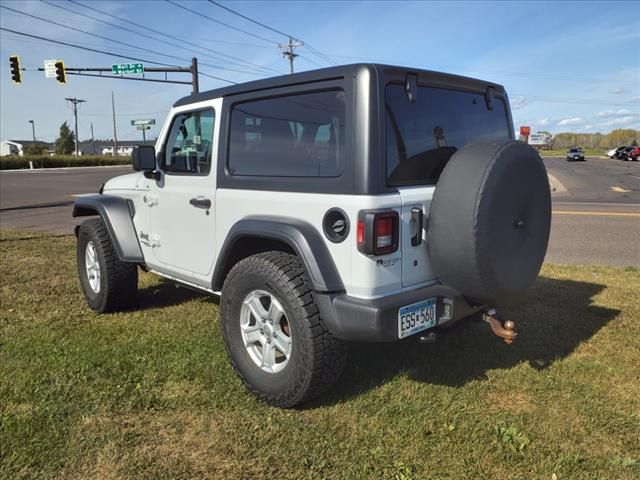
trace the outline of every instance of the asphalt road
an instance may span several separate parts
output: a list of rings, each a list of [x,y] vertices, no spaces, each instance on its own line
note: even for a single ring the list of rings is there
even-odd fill
[[[554,193],[554,199],[566,202],[587,202],[610,203],[640,204],[640,162],[632,162],[602,158],[588,157],[585,162],[567,162],[565,158],[551,157],[545,157],[544,162],[549,174],[556,178],[566,190],[560,189]]]
[[[96,193],[100,185],[112,177],[132,172],[131,166],[116,166],[114,167],[90,167],[63,169],[49,169],[0,172],[0,227],[6,229],[41,231],[61,233],[72,233],[78,221],[71,216],[73,199],[73,194]]]
[[[553,215],[551,237],[546,261],[557,263],[578,264],[632,265],[640,267],[640,162],[624,162],[617,160],[590,158],[585,162],[566,162],[564,158],[544,158],[545,164],[556,188],[553,194]],[[71,218],[71,207],[74,194],[96,192],[99,185],[111,177],[131,172],[131,168],[126,166],[71,169],[58,169],[12,172],[0,172],[0,227],[4,228],[65,233],[71,233],[78,220]]]

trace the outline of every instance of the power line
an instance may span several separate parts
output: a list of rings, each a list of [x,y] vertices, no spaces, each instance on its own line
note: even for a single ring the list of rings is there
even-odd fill
[[[127,59],[162,66],[169,66],[165,63],[157,62],[142,58],[118,54],[93,48],[81,46],[79,45],[52,39],[18,31],[2,27],[0,27],[0,30],[31,38],[38,39],[43,41],[62,45],[83,50],[115,57]]]
[[[261,69],[280,73],[274,69],[251,62],[238,57],[221,52],[198,44],[183,38],[178,37],[166,32],[162,32],[136,22],[120,17],[114,15],[110,13],[91,6],[86,5],[74,0],[67,0],[70,2],[84,8],[101,14],[119,21],[127,23],[151,32],[162,37],[167,37],[180,42],[215,54],[230,59],[235,60],[243,64],[255,66]]]
[[[570,80],[576,80],[594,83],[608,83],[610,80],[557,74],[538,72],[518,72],[506,70],[498,70],[482,68],[466,68],[455,65],[441,65],[439,68],[459,69],[460,70],[470,72],[482,72],[504,74],[508,75],[532,77],[536,76],[540,77],[559,78]],[[396,60],[386,59],[381,59],[369,58],[361,56],[346,55],[335,53],[329,53],[329,55],[340,58],[354,60],[358,62],[367,62],[387,64],[393,64]],[[630,81],[622,79],[617,79],[616,82],[621,83],[631,83]]]
[[[100,22],[114,28],[117,28],[153,41],[161,42],[184,50],[183,46],[175,43],[169,42],[163,39],[158,39],[132,29],[110,22],[101,19],[94,16],[88,15],[45,0],[41,0],[41,2],[76,15],[96,21]],[[237,72],[242,73],[247,73],[246,71],[234,69],[218,65],[207,64],[212,68]],[[215,57],[201,53],[201,55],[211,58],[217,61],[225,60],[219,57]],[[246,68],[246,66],[242,65],[241,66]],[[200,62],[203,66],[204,63]]]
[[[278,44],[272,40],[255,34],[231,25],[208,16],[200,12],[191,9],[171,0],[164,0],[167,2],[177,7],[190,12],[203,18],[205,18],[213,22],[224,26],[231,29],[245,34],[258,39],[271,43]]]
[[[0,8],[8,10],[32,18],[64,28],[84,34],[123,45],[129,47],[131,47],[139,50],[143,50],[148,52],[155,53],[154,51],[116,40],[112,39],[108,37],[96,34],[89,32],[56,22],[52,20],[41,17],[14,9],[0,4]],[[165,56],[183,60],[185,60],[178,57],[174,57],[165,53]],[[165,64],[165,65],[174,67],[178,67],[178,65]]]
[[[630,106],[632,102],[611,102],[604,99],[588,99],[569,97],[555,97],[524,94],[512,93],[511,97],[521,97],[542,102],[575,104],[596,105],[626,106]]]
[[[278,30],[258,21],[244,15],[213,0],[209,0],[209,2],[225,10],[246,20],[260,26],[273,32],[287,37],[291,37],[295,40],[300,41],[300,40],[292,37],[291,35]]]
[[[23,36],[36,39],[69,47],[83,50],[118,58],[122,58],[136,61],[146,63],[163,66],[167,66],[167,64],[149,60],[143,58],[119,54],[102,50],[82,46],[70,43],[52,39],[40,36],[22,32],[2,27],[0,27],[0,31],[4,31]],[[221,81],[232,84],[236,84],[236,82],[223,78],[200,72],[200,74]]]
[[[0,8],[6,9],[44,22],[49,23],[84,34],[116,43],[122,45],[154,54],[156,54],[156,51],[134,45],[97,34],[92,33],[84,30],[69,26],[41,17],[0,5]],[[206,63],[202,63],[202,65],[218,69],[230,70],[241,73],[247,73],[244,71],[230,69]],[[187,62],[190,60],[188,59],[165,53],[164,55],[168,57]],[[168,66],[179,67],[176,65],[167,64]]]
[[[289,38],[293,41],[296,41],[306,46],[310,51],[323,60],[331,64],[337,64],[333,60],[326,55],[320,52],[304,41],[303,40],[292,35],[281,31],[238,12],[213,0],[207,0],[211,3],[229,12],[246,20],[278,34]]]
[[[320,67],[318,68],[323,68],[323,66],[315,61],[310,59],[303,55],[299,54],[298,53],[298,57],[310,63],[315,66]]]

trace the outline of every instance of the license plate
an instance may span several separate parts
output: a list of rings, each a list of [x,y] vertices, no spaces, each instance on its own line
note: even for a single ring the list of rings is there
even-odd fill
[[[402,307],[398,310],[398,334],[399,340],[419,332],[433,327],[437,325],[436,308],[436,298],[434,297],[429,299]]]

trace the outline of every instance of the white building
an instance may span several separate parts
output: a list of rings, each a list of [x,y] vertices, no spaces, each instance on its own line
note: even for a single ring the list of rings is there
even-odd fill
[[[0,143],[0,156],[13,155],[24,156],[24,150],[29,146],[35,143],[31,140],[5,140]],[[41,145],[45,147],[47,151],[53,150],[54,146],[49,143],[40,141],[36,141],[35,144]]]

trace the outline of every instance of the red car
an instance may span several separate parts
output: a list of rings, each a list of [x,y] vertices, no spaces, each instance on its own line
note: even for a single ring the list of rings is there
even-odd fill
[[[626,159],[630,161],[638,161],[640,156],[640,147],[636,146],[635,145],[627,154],[627,155]]]

